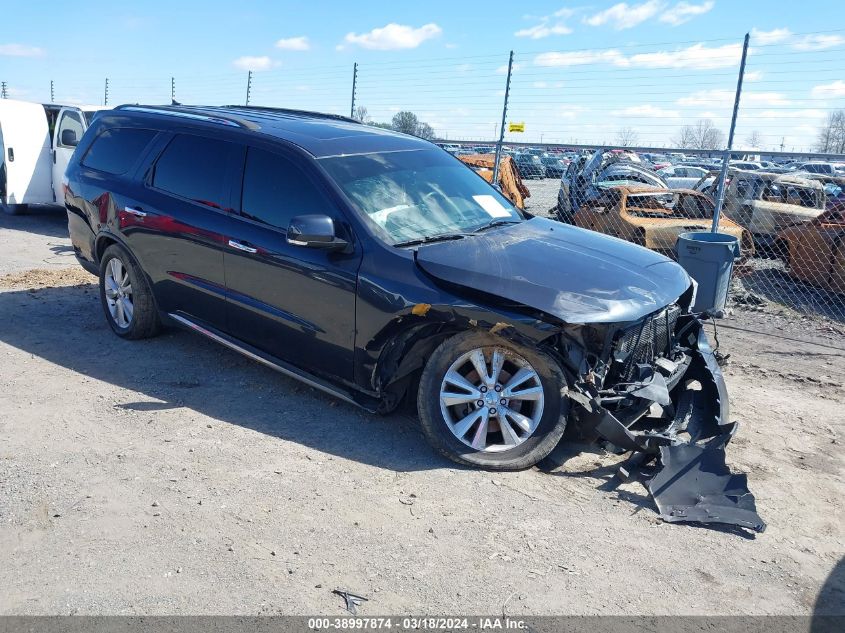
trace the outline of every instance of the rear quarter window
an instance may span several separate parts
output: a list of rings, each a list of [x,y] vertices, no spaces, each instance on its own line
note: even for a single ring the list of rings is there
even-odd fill
[[[234,153],[240,148],[232,143],[211,138],[181,134],[174,137],[157,161],[154,169],[153,186],[158,189],[216,209],[229,211],[228,177]]]
[[[99,134],[86,153],[81,162],[86,167],[114,175],[125,174],[135,163],[149,143],[157,133],[153,130],[130,128],[113,128],[105,130]]]

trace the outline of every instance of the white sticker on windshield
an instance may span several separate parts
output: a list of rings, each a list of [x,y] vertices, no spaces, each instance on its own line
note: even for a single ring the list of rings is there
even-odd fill
[[[472,197],[492,218],[501,218],[510,217],[511,213],[495,198],[491,195],[476,195]]]

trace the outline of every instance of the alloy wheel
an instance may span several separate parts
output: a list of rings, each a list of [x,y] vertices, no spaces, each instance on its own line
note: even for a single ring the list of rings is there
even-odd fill
[[[119,258],[111,258],[106,267],[104,282],[106,301],[111,317],[118,326],[124,329],[129,327],[132,321],[134,309],[132,289],[128,271]]]
[[[508,450],[520,445],[534,433],[542,417],[544,404],[544,391],[539,375],[529,362],[511,350],[495,347],[476,348],[461,355],[449,368],[442,381],[439,394],[441,411],[449,429],[462,443],[478,451],[497,452]]]

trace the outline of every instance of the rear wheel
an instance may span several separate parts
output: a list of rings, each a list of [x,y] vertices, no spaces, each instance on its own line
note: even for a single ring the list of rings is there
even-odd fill
[[[156,335],[161,327],[151,290],[146,276],[127,250],[116,244],[107,247],[101,259],[100,268],[100,292],[101,302],[108,324],[118,336],[128,339],[147,338]]]
[[[0,203],[0,209],[5,213],[11,215],[22,215],[28,212],[28,206],[25,204],[14,204]]]
[[[555,447],[564,432],[569,408],[569,400],[561,393],[567,382],[557,363],[539,350],[525,347],[483,332],[465,332],[448,339],[433,352],[422,374],[418,396],[418,409],[422,427],[430,443],[440,452],[456,462],[496,470],[515,470],[529,467],[541,460]]]

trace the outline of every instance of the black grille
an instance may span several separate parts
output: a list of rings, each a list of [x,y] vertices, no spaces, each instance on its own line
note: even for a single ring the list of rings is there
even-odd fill
[[[647,317],[641,322],[621,332],[615,343],[613,357],[620,369],[620,378],[625,381],[630,380],[634,373],[637,364],[651,364],[657,357],[667,355],[671,350],[672,337],[681,311],[679,306],[671,305],[663,310]]]

